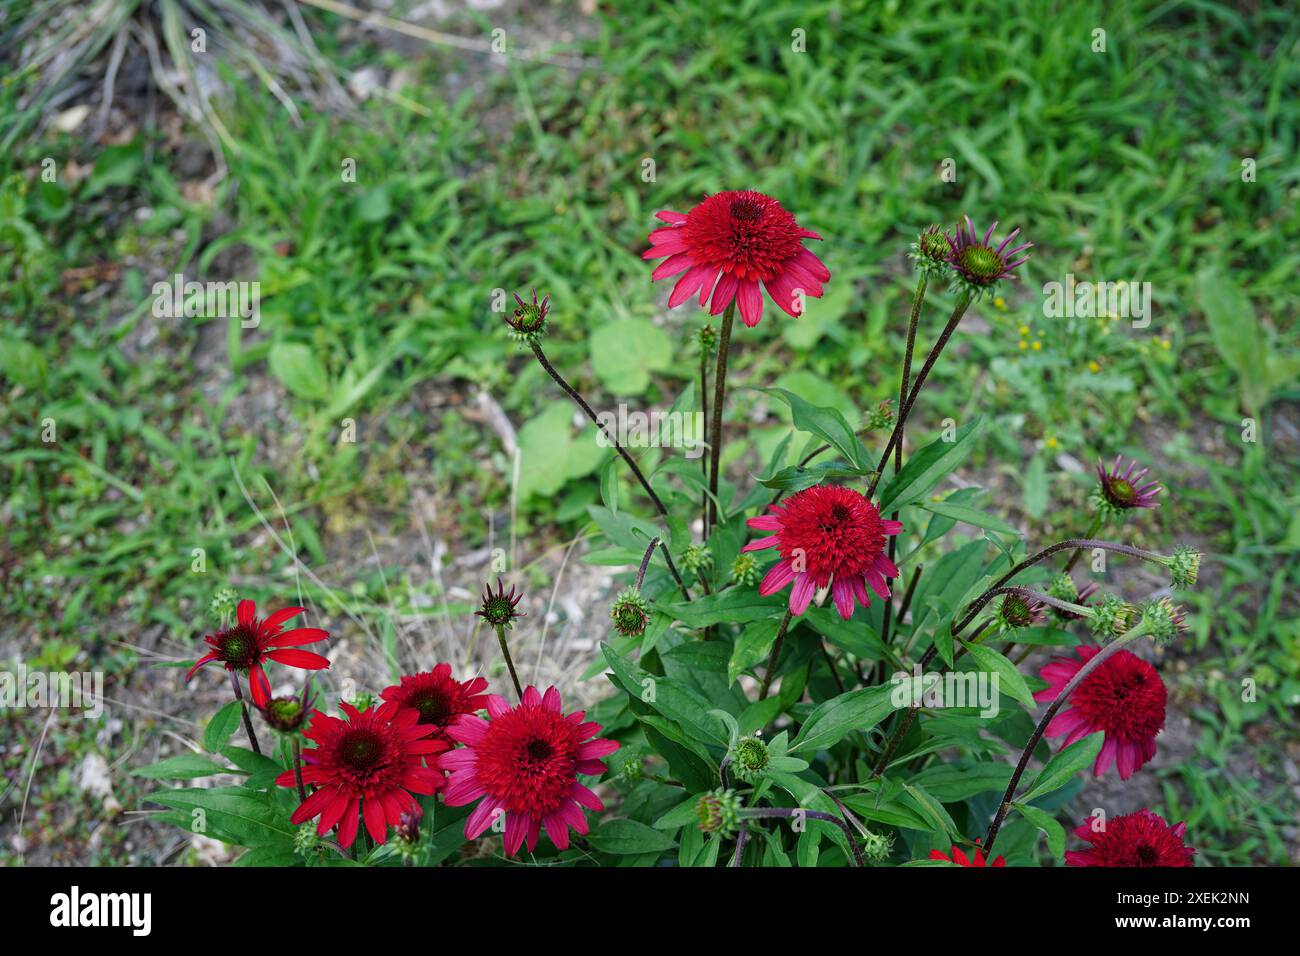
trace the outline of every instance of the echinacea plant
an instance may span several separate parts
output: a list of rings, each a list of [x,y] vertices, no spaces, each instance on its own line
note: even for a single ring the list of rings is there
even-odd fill
[[[979,491],[963,480],[961,496],[945,497],[951,475],[978,448],[986,426],[978,415],[930,435],[924,387],[971,307],[1024,273],[1031,245],[1015,228],[999,240],[963,215],[911,235],[916,287],[896,325],[901,365],[853,416],[781,387],[729,393],[729,357],[824,295],[833,273],[805,244],[820,238],[770,195],[744,188],[706,195],[687,212],[661,211],[643,259],[660,261],[643,283],[673,278],[667,309],[692,301],[722,319],[719,329],[687,319],[682,348],[695,364],[672,408],[699,414],[707,456],[681,462],[625,445],[577,386],[591,376],[561,373],[542,347],[543,333],[575,320],[581,306],[530,288],[505,319],[510,333],[589,422],[606,450],[588,562],[614,568],[607,606],[587,620],[603,641],[588,675],[609,680],[563,691],[589,705],[566,708],[559,689],[521,682],[510,642],[547,623],[520,611],[523,595],[500,578],[483,588],[477,624],[492,629],[508,683],[427,660],[386,687],[354,688],[325,711],[301,695],[272,697],[267,667],[325,668],[329,661],[297,648],[328,636],[317,628],[281,629],[298,606],[258,620],[252,603],[221,592],[211,606],[219,627],[194,667],[222,662],[239,697],[212,717],[202,743],[223,762],[201,772],[242,771],[237,787],[164,789],[153,798],[171,810],[205,809],[212,836],[248,848],[251,863],[418,865],[512,859],[559,865],[672,862],[680,866],[1186,866],[1193,860],[1183,827],[1130,804],[1091,817],[1069,837],[1056,808],[1067,784],[1116,773],[1122,783],[1158,764],[1167,702],[1159,655],[1186,630],[1185,611],[1131,570],[1137,561],[1163,568],[1173,590],[1195,587],[1204,557],[1190,546],[1157,551],[1105,536],[1154,506],[1165,488],[1135,463],[1098,468],[1091,523],[1057,542],[981,509]],[[780,406],[792,425],[764,462],[723,423],[730,416],[758,420]],[[229,744],[244,707],[239,678],[244,676],[280,747],[269,755]],[[929,289],[945,289],[952,307],[944,322],[929,319]],[[1085,552],[1113,558],[1106,572],[1073,570]]]

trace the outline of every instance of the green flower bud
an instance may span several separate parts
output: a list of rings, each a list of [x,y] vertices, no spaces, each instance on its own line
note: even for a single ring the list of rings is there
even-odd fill
[[[738,827],[741,802],[735,791],[728,789],[719,789],[700,796],[696,809],[700,830],[705,833],[716,833],[721,837],[726,837]]]
[[[1001,604],[998,614],[998,621],[1003,630],[1019,629],[1031,626],[1041,621],[1043,606],[1041,602],[1029,599],[1018,593],[1006,594]]]
[[[1186,632],[1184,612],[1166,597],[1146,604],[1142,609],[1142,623],[1154,639],[1162,643],[1169,643]]]
[[[636,588],[629,587],[620,593],[611,608],[610,615],[616,630],[625,637],[639,636],[645,631],[649,615],[648,604]]]
[[[1137,615],[1136,609],[1113,595],[1107,594],[1093,607],[1094,614],[1089,621],[1089,626],[1093,633],[1103,640],[1119,636],[1126,632],[1133,624]]]
[[[889,858],[893,848],[894,839],[892,835],[886,834],[878,834],[870,830],[860,835],[860,842],[863,855],[866,861],[874,865],[884,864]]]
[[[696,340],[702,354],[707,355],[712,353],[716,346],[716,333],[714,329],[711,325],[706,325],[698,330],[696,334]]]
[[[769,758],[767,745],[759,738],[754,736],[746,736],[738,739],[731,751],[731,767],[737,778],[751,784],[759,782],[767,770]]]
[[[760,580],[761,576],[757,563],[751,554],[743,553],[737,556],[731,567],[731,578],[736,584],[746,587],[754,586]]]
[[[301,856],[308,856],[319,844],[319,838],[317,834],[317,825],[314,820],[299,826],[294,834],[293,841],[294,851]]]
[[[880,430],[890,427],[894,420],[894,401],[886,398],[864,416],[864,425],[866,429],[874,431]]]
[[[625,781],[632,782],[642,779],[645,775],[644,766],[640,757],[629,757],[623,763],[620,770],[620,775]]]
[[[215,592],[209,603],[208,612],[209,616],[215,623],[218,628],[224,628],[229,621],[233,620],[239,599],[237,592],[231,587],[222,587]]]
[[[693,573],[697,572],[701,569],[712,566],[713,556],[709,548],[702,544],[691,544],[685,551],[682,558],[683,564],[686,570]]]
[[[1170,559],[1169,567],[1171,576],[1171,586],[1176,589],[1185,590],[1194,587],[1196,583],[1203,554],[1188,547],[1178,547]]]

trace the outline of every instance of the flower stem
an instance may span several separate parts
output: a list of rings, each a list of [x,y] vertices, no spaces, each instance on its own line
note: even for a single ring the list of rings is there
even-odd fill
[[[714,402],[712,410],[712,422],[709,431],[710,446],[709,501],[708,506],[710,527],[717,525],[717,498],[720,473],[719,463],[722,446],[722,417],[726,388],[726,376],[730,341],[737,302],[733,299],[724,312],[719,340],[714,383]]]
[[[231,670],[229,674],[235,698],[239,701],[243,723],[252,749],[258,756],[262,754],[241,689],[236,672]]]
[[[1102,524],[1102,517],[1098,513],[1093,519],[1085,536],[1086,539],[1091,539],[1099,532]],[[1083,549],[1076,549],[1072,554],[1064,569],[1064,573],[1068,575],[1076,564],[1083,552]]]
[[[299,737],[295,736],[292,746],[292,757],[294,776],[296,787],[301,801],[305,802],[307,798],[302,774],[301,757],[301,741]]]
[[[731,869],[740,867],[743,854],[749,835],[748,828],[742,825],[738,832],[735,850],[730,865]]]
[[[867,493],[868,498],[872,497],[891,453],[897,445],[901,444],[901,437],[908,417],[930,372],[972,301],[971,293],[963,291],[959,296],[952,313],[939,338],[927,356],[907,397],[906,403],[899,409],[897,421],[879,461]]]
[[[708,359],[708,350],[702,347],[700,359],[700,378],[699,382],[700,392],[701,414],[704,425],[704,433],[702,437],[705,449],[709,447],[709,432],[708,428],[709,408],[707,385]],[[709,508],[710,499],[707,492],[702,492],[702,530],[703,540],[707,542],[711,531]],[[708,485],[710,472],[708,455],[700,454],[701,466],[706,486]]]
[[[651,540],[644,553],[638,569],[635,586],[638,592],[641,590],[651,557],[656,546],[660,544],[660,540],[657,536]]]
[[[538,361],[551,377],[579,406],[587,416],[602,432],[610,444],[618,453],[629,467],[661,516],[666,519],[670,516],[664,504],[652,487],[635,461],[603,424],[601,424],[595,412],[582,396],[564,379],[549,361],[537,340],[533,338],[529,343]],[[665,547],[665,554],[670,572],[687,600],[692,599],[689,591],[679,575],[670,555]]]
[[[766,698],[772,682],[783,644],[784,639],[792,617],[792,612],[788,608],[779,626],[772,650],[766,665],[764,677],[762,681],[759,698],[761,700]]]
[[[1157,553],[1101,539],[1067,539],[1052,545],[1023,560],[1014,566],[969,605],[968,612],[961,622],[951,629],[954,637],[960,634],[996,593],[1005,593],[998,590],[1017,574],[1031,566],[1063,550],[1072,549],[1078,550],[1098,548],[1167,566],[1169,559]],[[1071,611],[1077,606],[1070,605]]]
[[[740,816],[744,819],[786,819],[801,818],[821,820],[835,824],[842,831],[849,846],[852,850],[854,865],[859,868],[864,866],[860,850],[849,825],[843,820],[830,813],[799,808],[757,807],[740,809]]]
[[[1122,636],[1108,643],[1076,673],[1044,713],[1023,751],[983,843],[984,853],[989,854],[1014,797],[1016,789],[1034,750],[1042,738],[1048,725],[1078,686],[1110,657],[1127,645],[1146,635],[1147,629],[1140,623]]]
[[[505,629],[503,625],[496,625],[495,628],[498,637],[500,648],[506,663],[514,686],[518,697],[522,702],[523,692],[509,649],[507,640],[505,636]]]
[[[927,276],[923,271],[918,280],[911,309],[902,370],[900,380],[898,407],[900,413],[909,391],[916,332],[928,282]],[[892,594],[884,606],[882,633],[882,643],[888,647],[893,616],[893,599]],[[896,475],[902,468],[903,435],[901,429],[894,450],[894,471]],[[888,547],[888,558],[892,563],[896,556],[897,536],[890,535]],[[891,520],[898,521],[899,511],[894,511],[891,516]]]

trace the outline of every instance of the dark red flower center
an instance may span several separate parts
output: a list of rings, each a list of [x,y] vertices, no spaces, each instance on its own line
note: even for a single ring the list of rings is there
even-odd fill
[[[412,696],[408,704],[420,713],[419,724],[440,724],[444,722],[451,709],[450,704],[445,695],[434,689],[427,689]]]
[[[767,281],[782,273],[782,264],[797,255],[802,247],[803,232],[794,217],[770,197],[754,191],[725,191],[708,197],[691,210],[682,228],[695,263],[723,270],[741,279]]]
[[[568,797],[577,776],[577,753],[581,745],[576,727],[559,714],[540,706],[531,707],[521,706],[493,719],[482,742],[475,747],[478,757],[478,774],[488,792],[509,813],[545,816],[560,807]]]
[[[818,586],[825,586],[835,574],[857,575],[864,573],[883,552],[886,538],[877,508],[861,494],[849,488],[825,485],[812,487],[799,492],[789,498],[782,513],[778,549],[783,557],[795,563],[796,569],[814,574]]]
[[[364,774],[370,772],[383,760],[386,748],[384,740],[374,731],[367,729],[356,729],[346,733],[339,745],[339,756],[341,761],[358,774]]]
[[[246,669],[259,660],[260,649],[254,633],[242,625],[236,625],[235,627],[218,633],[214,638],[216,651],[219,657],[229,668]]]
[[[1072,696],[1072,702],[1091,725],[1130,741],[1147,739],[1156,735],[1164,726],[1167,694],[1165,686],[1154,667],[1129,651],[1120,650],[1081,683]]]

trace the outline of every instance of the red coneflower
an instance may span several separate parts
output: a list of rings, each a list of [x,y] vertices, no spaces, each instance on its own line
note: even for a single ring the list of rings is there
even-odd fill
[[[409,708],[418,712],[418,723],[431,729],[435,738],[446,740],[451,746],[451,739],[445,731],[463,714],[472,714],[486,706],[487,696],[483,693],[489,686],[485,678],[478,677],[462,682],[452,677],[450,664],[440,663],[431,671],[401,677],[399,685],[391,686],[381,692],[381,699],[397,703],[400,708]]]
[[[1170,825],[1160,816],[1147,808],[1135,813],[1117,817],[1105,823],[1092,816],[1074,831],[1076,836],[1092,844],[1090,849],[1065,852],[1067,866],[1132,867],[1193,867],[1194,849],[1185,845],[1186,823]]]
[[[339,844],[347,849],[354,842],[361,819],[375,843],[385,843],[388,825],[400,826],[404,812],[419,813],[419,806],[412,794],[433,794],[443,786],[445,776],[436,766],[424,767],[424,759],[449,748],[448,742],[430,738],[431,728],[418,723],[418,711],[400,708],[392,701],[363,712],[345,701],[339,704],[348,719],[344,720],[315,711],[305,736],[317,746],[303,751],[302,783],[319,787],[294,812],[290,821],[296,825],[318,816],[317,834],[322,835],[337,824]],[[276,781],[280,786],[295,786],[293,770],[281,774]]]
[[[952,845],[950,856],[937,849],[931,850],[929,858],[933,860],[944,860],[965,867],[1005,867],[1005,858],[999,854],[991,863],[986,861],[983,850],[977,848],[972,859],[967,857],[963,850],[958,845]],[[982,842],[977,838],[976,844]]]
[[[1148,467],[1136,472],[1137,462],[1133,461],[1121,472],[1122,458],[1118,455],[1112,467],[1108,472],[1101,461],[1097,463],[1097,472],[1100,483],[1099,495],[1111,508],[1121,511],[1137,508],[1153,509],[1159,504],[1155,497],[1164,489],[1157,480],[1141,484],[1142,480],[1149,472]]]
[[[768,514],[747,520],[750,528],[777,532],[772,536],[750,542],[742,550],[747,552],[776,546],[782,558],[767,573],[759,586],[760,595],[769,595],[794,582],[789,601],[790,612],[801,615],[808,607],[816,591],[830,584],[835,605],[842,618],[851,618],[856,602],[866,607],[870,604],[867,585],[883,600],[891,595],[885,579],[898,576],[898,569],[885,553],[886,537],[902,532],[902,523],[882,518],[877,508],[864,495],[843,486],[819,485],[799,491],[780,504],[770,505]]]
[[[802,244],[804,239],[822,239],[818,234],[803,228],[775,199],[754,191],[723,191],[707,197],[686,214],[666,210],[656,213],[657,218],[669,224],[648,234],[652,247],[641,256],[648,261],[668,257],[651,274],[654,281],[685,273],[677,282],[668,302],[671,309],[697,293],[702,308],[712,293],[711,315],[720,314],[736,299],[743,322],[751,328],[759,323],[763,311],[762,284],[776,305],[793,317],[802,312],[802,297],[820,297],[831,274],[822,261]]]
[[[1134,772],[1155,756],[1157,748],[1155,738],[1165,724],[1166,688],[1159,674],[1152,665],[1126,650],[1119,650],[1107,659],[1074,690],[1066,707],[1053,718],[1045,732],[1049,736],[1065,735],[1063,747],[1097,731],[1104,731],[1104,743],[1094,765],[1094,775],[1100,777],[1116,762],[1122,780],[1128,780]],[[1051,685],[1033,696],[1039,702],[1054,700],[1080,669],[1099,652],[1099,648],[1082,646],[1075,649],[1078,658],[1055,658],[1041,669],[1040,676]]]
[[[257,620],[254,600],[241,600],[237,606],[235,626],[204,637],[205,641],[212,649],[195,663],[186,674],[187,683],[201,666],[216,661],[222,662],[228,671],[247,671],[253,703],[259,708],[264,708],[271,695],[270,684],[261,665],[268,660],[308,670],[327,669],[330,665],[329,660],[315,653],[296,649],[300,645],[314,643],[328,638],[328,632],[319,628],[296,628],[282,633],[281,625],[305,611],[304,607],[290,607],[274,612],[264,620]]]
[[[1012,271],[1029,259],[1028,255],[1014,259],[1017,254],[1031,247],[1032,243],[1023,243],[1011,249],[1006,248],[1020,232],[1019,228],[1012,231],[997,248],[992,247],[991,238],[998,224],[995,220],[981,240],[977,235],[970,217],[964,215],[965,229],[959,224],[955,231],[955,237],[951,234],[946,235],[950,251],[947,259],[959,277],[963,279],[972,290],[977,292],[987,288],[1002,279],[1017,279]]]
[[[441,766],[451,772],[444,798],[448,806],[459,806],[483,799],[466,821],[465,834],[470,840],[482,834],[502,812],[505,820],[504,845],[507,855],[514,855],[526,839],[529,851],[533,850],[543,825],[552,842],[561,850],[568,848],[570,826],[582,835],[589,831],[582,807],[598,811],[605,809],[601,800],[577,779],[578,775],[596,775],[606,771],[602,758],[618,750],[618,742],[596,737],[602,726],[585,720],[583,710],[563,716],[561,696],[552,686],[542,696],[534,686],[528,686],[518,707],[512,708],[498,695],[488,695],[489,720],[465,714],[447,732],[466,746],[439,757]]]

